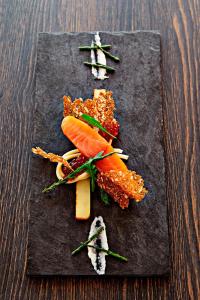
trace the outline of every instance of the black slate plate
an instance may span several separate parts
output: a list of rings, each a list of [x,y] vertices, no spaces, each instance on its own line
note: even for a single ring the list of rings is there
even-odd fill
[[[120,57],[121,61],[118,65],[108,59],[108,64],[116,67],[116,71],[107,81],[97,81],[93,79],[89,68],[83,65],[83,61],[90,59],[90,52],[79,52],[78,46],[84,44],[90,44],[94,33],[73,33],[55,34],[43,33],[39,34],[36,71],[36,110],[34,114],[34,144],[54,153],[62,154],[73,147],[63,135],[60,128],[63,107],[61,99],[64,94],[74,97],[92,98],[93,88],[105,88],[113,91],[113,95],[116,102],[116,116],[121,125],[120,137],[114,145],[123,149],[125,153],[129,155],[128,167],[142,175],[149,192],[143,202],[137,204],[132,200],[129,209],[123,210],[114,202],[110,207],[106,207],[101,203],[97,194],[92,195],[92,207],[90,220],[82,222],[75,220],[75,186],[60,187],[54,192],[47,194],[41,192],[44,187],[55,181],[55,165],[37,157],[33,157],[31,173],[31,190],[28,259],[28,275],[96,275],[85,250],[78,255],[71,258],[71,252],[79,243],[87,238],[91,222],[95,216],[102,215],[107,226],[107,234],[110,248],[128,257],[128,263],[123,263],[111,258],[107,258],[106,275],[127,275],[142,276],[163,275],[169,272],[168,248],[167,207],[165,188],[165,174],[162,123],[162,100],[160,94],[161,81],[160,68],[160,36],[158,32],[144,31],[130,33],[124,32],[113,33],[103,32],[99,33],[104,44],[112,44],[112,52]]]

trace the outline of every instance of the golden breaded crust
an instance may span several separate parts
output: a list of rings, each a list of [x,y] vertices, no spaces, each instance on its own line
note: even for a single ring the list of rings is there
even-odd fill
[[[115,103],[112,97],[112,93],[111,91],[101,90],[94,90],[94,95],[93,99],[88,99],[84,101],[83,100],[82,98],[76,99],[72,102],[71,98],[68,96],[64,96],[63,98],[64,110],[64,117],[71,115],[80,118],[82,113],[88,114],[97,120],[101,123],[107,122],[111,122],[114,118]]]
[[[97,182],[100,187],[101,188],[107,192],[115,201],[117,201],[122,208],[128,207],[129,202],[129,198],[133,198],[137,202],[141,201],[144,197],[146,195],[147,191],[144,187],[144,182],[141,176],[136,174],[136,172],[128,170],[124,171],[111,170],[107,172],[102,172],[98,174],[97,178]]]
[[[123,209],[128,207],[129,205],[129,198],[127,194],[125,194],[123,190],[120,186],[120,185],[115,182],[113,182],[111,178],[106,176],[104,173],[99,173],[97,176],[97,182],[98,186],[109,194],[114,201],[118,202],[121,208]]]
[[[39,147],[35,147],[37,148],[32,148],[32,152],[37,155],[42,156],[42,157],[50,160],[51,162],[62,163],[70,172],[73,171],[73,170],[69,163],[61,156],[57,155],[53,153],[48,153],[43,150]]]

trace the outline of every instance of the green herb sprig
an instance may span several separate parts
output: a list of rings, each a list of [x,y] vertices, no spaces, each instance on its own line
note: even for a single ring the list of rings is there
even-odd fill
[[[83,114],[82,113],[81,118],[89,124],[100,129],[102,131],[106,133],[112,137],[114,139],[115,139],[117,138],[113,135],[102,126],[101,123],[92,117],[86,114]]]
[[[115,153],[113,152],[111,152],[105,155],[103,155],[103,151],[100,151],[95,157],[91,158],[86,162],[75,170],[73,171],[67,176],[63,179],[59,180],[56,182],[55,182],[48,187],[43,190],[43,192],[48,192],[53,190],[58,186],[64,184],[70,179],[74,178],[79,172],[84,170],[90,174],[91,175],[92,173],[91,180],[91,187],[92,191],[94,191],[95,185],[96,176],[97,170],[94,164],[96,161],[101,160]]]
[[[74,250],[71,254],[74,255],[81,251],[83,249],[93,240],[98,237],[100,233],[104,230],[104,227],[102,226],[100,226],[97,230],[95,234],[90,237],[89,239],[84,242],[81,243],[79,247]]]
[[[85,61],[83,63],[88,66],[91,67],[101,68],[105,69],[110,72],[114,72],[115,70],[115,69],[107,65],[102,64],[98,63],[93,63]]]
[[[96,246],[90,245],[87,246],[95,249],[99,251],[101,251],[107,253],[107,255],[111,256],[118,259],[122,261],[126,261],[127,263],[128,259],[127,258],[115,252],[108,249],[108,250],[104,248]]]
[[[128,260],[127,258],[115,252],[110,250],[111,249],[107,249],[100,247],[92,245],[88,245],[89,243],[99,236],[99,235],[104,229],[104,227],[102,226],[100,227],[99,227],[94,235],[92,235],[89,239],[84,242],[81,242],[79,247],[78,247],[70,254],[74,255],[78,253],[83,249],[87,247],[90,247],[96,249],[97,251],[101,251],[106,253],[106,254],[122,261],[123,261],[127,262]]]
[[[94,44],[97,48],[101,50],[104,54],[114,60],[114,61],[119,62],[120,61],[119,57],[113,55],[109,52],[104,49],[103,47],[96,44]]]
[[[110,204],[110,200],[111,200],[108,194],[102,189],[100,189],[100,196],[101,200],[105,205],[109,205]]]
[[[89,175],[90,175],[91,190],[93,193],[95,189],[96,175],[98,171],[95,165],[93,164],[89,164],[86,170]]]
[[[79,50],[83,51],[87,50],[85,51],[90,50],[96,50],[99,48],[96,46],[92,46],[82,45],[84,46],[80,46],[79,49]],[[111,45],[101,45],[101,48],[104,49],[110,49],[111,47]]]

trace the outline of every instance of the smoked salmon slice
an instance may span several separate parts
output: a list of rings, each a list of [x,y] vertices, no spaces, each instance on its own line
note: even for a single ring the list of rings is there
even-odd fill
[[[93,157],[102,151],[104,155],[114,151],[113,147],[96,131],[88,125],[82,121],[72,116],[68,116],[63,119],[61,126],[62,130],[64,134],[75,146],[82,154],[88,158]],[[118,154],[114,154],[97,162],[96,161],[96,166],[100,172],[104,172],[112,170],[126,171],[127,169],[126,165],[123,162],[117,155]]]

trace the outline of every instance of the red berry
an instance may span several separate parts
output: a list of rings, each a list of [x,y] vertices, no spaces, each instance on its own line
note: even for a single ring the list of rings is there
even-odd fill
[[[81,154],[79,157],[73,159],[70,163],[71,166],[73,170],[77,169],[79,167],[88,160],[85,156]],[[65,166],[63,164],[62,169],[62,170],[65,176],[66,176],[70,173],[69,169]]]
[[[70,173],[69,167],[68,169],[66,166],[62,165],[62,172],[64,173],[65,177]]]
[[[119,132],[119,124],[114,118],[112,122],[104,122],[102,125],[108,132],[115,136],[117,136]],[[102,131],[99,131],[99,132],[101,135],[102,136],[107,140],[109,141],[112,137],[108,134]]]
[[[78,168],[79,167],[88,160],[85,156],[81,154],[80,156],[74,159],[70,162],[70,164],[73,169],[74,170]]]

